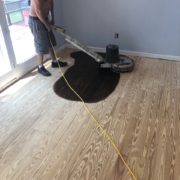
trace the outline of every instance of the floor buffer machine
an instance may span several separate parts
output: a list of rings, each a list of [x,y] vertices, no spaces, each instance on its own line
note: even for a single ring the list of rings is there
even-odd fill
[[[83,45],[75,39],[66,33],[65,29],[62,28],[57,26],[54,26],[54,30],[61,34],[65,39],[67,42],[71,44],[77,48],[81,50],[93,58],[99,63],[99,67],[105,69],[103,68],[109,69],[113,72],[115,73],[128,72],[132,71],[134,68],[135,63],[134,62],[132,59],[127,56],[121,55],[119,55],[119,47],[116,45],[110,44],[106,46],[106,55],[104,59],[100,54],[99,54],[95,52],[89,48],[87,46]]]

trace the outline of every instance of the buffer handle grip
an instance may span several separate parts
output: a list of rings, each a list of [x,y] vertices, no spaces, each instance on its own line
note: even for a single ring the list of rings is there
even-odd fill
[[[55,31],[57,31],[61,33],[65,33],[66,31],[64,28],[56,25],[53,26],[53,27]]]

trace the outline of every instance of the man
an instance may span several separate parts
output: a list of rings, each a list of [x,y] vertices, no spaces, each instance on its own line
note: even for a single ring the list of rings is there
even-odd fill
[[[43,75],[45,76],[49,76],[52,74],[43,66],[43,62],[44,54],[50,54],[52,61],[51,65],[54,69],[58,67],[58,63],[55,55],[53,49],[52,45],[54,46],[56,45],[56,41],[54,35],[52,31],[52,27],[54,24],[54,15],[53,0],[31,0],[31,7],[29,19],[29,26],[34,37],[34,42],[37,55],[37,59],[39,64],[38,68],[38,72]],[[63,62],[62,62],[58,60],[61,67],[63,67],[67,65],[67,63]],[[48,19],[49,15],[51,15],[51,20]]]

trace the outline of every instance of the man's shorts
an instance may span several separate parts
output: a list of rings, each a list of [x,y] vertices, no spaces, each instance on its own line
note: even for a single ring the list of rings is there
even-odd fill
[[[36,53],[41,54],[48,54],[49,52],[49,48],[53,47],[51,46],[56,46],[56,40],[54,35],[52,31],[48,32],[45,26],[38,18],[39,17],[34,17],[30,16],[29,19],[29,26],[34,37],[34,41],[36,52]],[[51,42],[50,40],[51,38]],[[51,44],[52,42],[52,45]]]

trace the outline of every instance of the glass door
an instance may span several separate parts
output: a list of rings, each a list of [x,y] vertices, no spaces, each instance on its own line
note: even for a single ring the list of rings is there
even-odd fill
[[[4,11],[3,4],[4,3],[0,0],[0,77],[1,77],[8,73],[14,68],[15,62],[15,57],[13,53],[11,40],[9,34],[8,26],[6,22],[6,17]]]
[[[31,70],[37,65],[35,58],[35,51],[33,41],[33,37],[28,26],[28,19],[30,8],[28,4],[28,0],[0,0],[0,90],[9,83],[18,79]]]
[[[28,26],[28,19],[30,8],[29,3],[28,5],[28,0],[3,0],[4,4],[5,14],[10,33],[11,38],[14,51],[16,59],[16,63],[19,64],[20,64],[28,60],[33,56],[34,56],[35,53],[33,41],[33,37]]]
[[[10,72],[12,68],[11,67],[9,59],[7,52],[7,50],[5,44],[4,37],[2,32],[2,28],[0,25],[0,77],[9,72]]]

